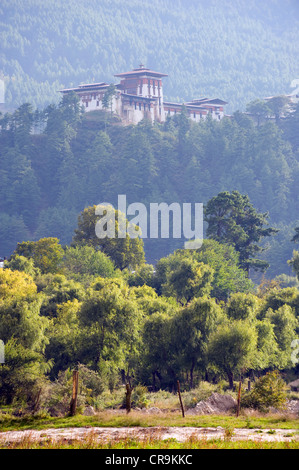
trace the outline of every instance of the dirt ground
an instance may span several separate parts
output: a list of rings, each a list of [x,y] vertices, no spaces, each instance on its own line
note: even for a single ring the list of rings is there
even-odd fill
[[[169,439],[175,439],[179,442],[183,442],[191,438],[200,439],[224,439],[229,437],[231,441],[241,440],[268,441],[299,441],[299,436],[298,429],[289,430],[281,429],[272,430],[268,429],[234,429],[232,433],[228,436],[227,432],[223,427],[211,428],[183,427],[152,427],[148,428],[138,427],[123,427],[117,428],[109,427],[105,428],[97,427],[84,427],[80,428],[67,428],[61,429],[31,430],[0,432],[0,441],[6,444],[23,441],[27,439],[41,441],[45,439],[70,441],[73,440],[86,440],[90,439],[102,441],[102,442],[113,441],[126,438],[134,438],[139,440],[158,439],[162,440]]]

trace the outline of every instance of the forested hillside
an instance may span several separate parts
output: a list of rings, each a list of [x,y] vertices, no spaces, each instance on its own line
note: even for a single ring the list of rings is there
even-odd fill
[[[1,120],[0,145],[0,173],[1,177],[0,198],[0,239],[2,256],[10,256],[18,242],[46,237],[58,237],[62,244],[70,244],[77,222],[78,214],[86,207],[109,202],[117,208],[119,194],[126,195],[128,204],[139,201],[148,207],[151,202],[206,203],[221,191],[236,191],[247,196],[258,212],[269,214],[269,223],[279,229],[278,233],[270,237],[264,242],[269,248],[263,255],[270,263],[269,278],[284,273],[291,274],[291,269],[287,262],[296,246],[291,240],[298,225],[298,182],[299,174],[298,151],[298,107],[284,119],[269,120],[257,126],[251,117],[239,112],[220,121],[209,119],[200,123],[192,123],[184,113],[169,119],[163,124],[142,121],[136,126],[121,126],[115,117],[100,111],[83,114],[76,97],[68,95],[57,106],[52,105],[39,112],[34,110],[30,104],[24,104],[13,113],[4,115]],[[147,262],[154,263],[183,245],[183,239],[149,239],[144,239]]]
[[[143,0],[114,1],[106,0],[60,0],[54,2],[50,0],[2,0],[0,7],[0,72],[6,88],[6,106],[14,108],[27,101],[41,108],[48,104],[60,100],[57,91],[62,88],[94,81],[115,82],[114,74],[137,67],[141,62],[170,76],[165,79],[165,99],[175,101],[184,101],[205,96],[221,98],[229,102],[228,112],[244,109],[245,105],[252,99],[292,92],[291,82],[299,77],[298,59],[299,11],[297,0],[272,1],[244,0]]]

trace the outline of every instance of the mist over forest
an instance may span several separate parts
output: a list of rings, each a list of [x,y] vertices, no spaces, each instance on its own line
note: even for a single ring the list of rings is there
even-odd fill
[[[4,79],[6,92],[5,98],[6,106],[14,108],[28,101],[35,107],[42,108],[50,103],[59,101],[59,89],[86,83],[105,81],[111,83],[116,81],[114,74],[130,70],[142,63],[154,70],[169,74],[164,84],[165,100],[182,102],[201,97],[218,97],[228,102],[227,113],[245,109],[246,104],[254,99],[292,92],[291,82],[298,77],[299,4],[296,0],[233,1],[227,0],[143,0],[114,1],[106,0],[66,0],[62,1],[40,0],[2,0],[0,7],[0,78]]]

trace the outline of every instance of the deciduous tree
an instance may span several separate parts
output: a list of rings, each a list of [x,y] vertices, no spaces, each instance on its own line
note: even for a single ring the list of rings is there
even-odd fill
[[[134,269],[135,267],[140,266],[144,263],[144,256],[143,241],[140,237],[132,238],[126,232],[124,237],[119,237],[118,230],[120,222],[126,230],[129,225],[123,214],[113,209],[107,215],[115,236],[111,237],[107,236],[103,238],[99,238],[96,233],[96,225],[105,214],[103,209],[103,216],[100,216],[96,215],[96,208],[100,206],[92,206],[85,209],[80,214],[78,218],[78,227],[75,231],[72,244],[74,246],[81,245],[88,245],[100,250],[112,259],[116,267],[122,270],[126,268]],[[105,231],[106,221],[103,225],[103,233]]]

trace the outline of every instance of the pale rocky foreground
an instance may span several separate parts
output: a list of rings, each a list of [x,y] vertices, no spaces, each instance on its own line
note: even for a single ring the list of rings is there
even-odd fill
[[[165,440],[168,439],[174,439],[178,442],[184,442],[189,439],[229,439],[234,441],[241,440],[268,441],[299,441],[299,420],[298,422],[298,429],[277,429],[273,430],[269,429],[241,429],[235,428],[231,432],[220,426],[215,428],[209,427],[164,427],[160,426],[148,427],[93,427],[89,426],[76,428],[65,428],[55,429],[14,431],[0,432],[0,442],[6,444],[27,441],[41,441],[46,440],[71,442],[69,441],[80,440],[106,442],[124,439],[136,439],[142,441],[153,439]],[[220,415],[230,414],[236,405],[236,400],[230,396],[213,393],[207,400],[199,402],[195,407],[185,411],[187,415],[205,415],[209,414]],[[291,400],[287,402],[286,412],[294,417],[298,417],[299,409],[299,400]],[[164,412],[155,407],[145,409],[138,409],[134,413],[159,414]],[[92,406],[88,406],[83,414],[91,416],[96,414]],[[125,410],[111,410],[111,413],[125,413]],[[250,409],[248,413],[250,416]]]
[[[141,441],[153,439],[175,439],[179,442],[184,442],[190,438],[199,439],[229,439],[233,441],[242,440],[267,441],[299,441],[299,431],[294,429],[290,430],[278,429],[274,431],[267,429],[234,429],[232,433],[227,434],[226,430],[220,426],[216,428],[178,427],[161,427],[122,427],[118,428],[110,427],[105,428],[97,427],[90,427],[55,429],[14,431],[0,432],[0,442],[7,444],[25,441],[41,441],[45,440],[60,441],[89,440],[106,442],[129,438],[133,438]]]

